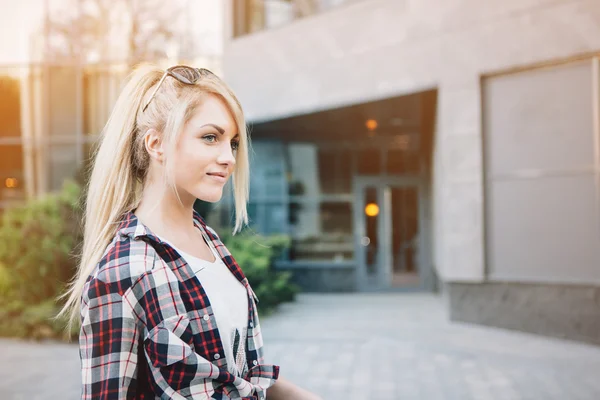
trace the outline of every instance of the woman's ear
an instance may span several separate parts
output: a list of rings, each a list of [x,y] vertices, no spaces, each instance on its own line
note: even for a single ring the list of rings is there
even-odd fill
[[[164,149],[162,140],[162,136],[156,129],[150,129],[145,132],[144,138],[144,142],[145,148],[148,153],[150,157],[160,162],[164,161]]]

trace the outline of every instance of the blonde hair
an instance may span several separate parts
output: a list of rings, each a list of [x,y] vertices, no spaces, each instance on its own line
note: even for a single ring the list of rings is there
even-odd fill
[[[87,190],[84,223],[84,233],[82,255],[77,273],[68,290],[63,296],[68,298],[59,315],[69,315],[69,326],[79,318],[81,298],[87,278],[91,274],[116,233],[117,228],[125,213],[138,207],[149,165],[149,156],[144,146],[144,135],[151,127],[162,133],[164,143],[172,151],[182,129],[206,96],[211,95],[219,97],[229,109],[237,126],[240,140],[236,156],[236,164],[232,179],[236,219],[233,232],[238,232],[248,220],[246,207],[249,191],[249,141],[241,105],[229,87],[215,75],[204,76],[194,85],[184,84],[171,77],[167,77],[145,111],[140,110],[151,95],[152,89],[160,80],[164,71],[150,64],[142,64],[133,71],[119,96],[109,119],[102,133],[95,157]],[[171,163],[167,152],[167,164]],[[166,179],[172,181],[172,175]]]

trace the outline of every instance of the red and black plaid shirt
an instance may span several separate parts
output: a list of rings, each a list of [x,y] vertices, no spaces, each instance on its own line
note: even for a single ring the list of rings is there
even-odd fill
[[[249,301],[246,352],[248,369],[239,377],[228,372],[224,350],[210,302],[201,284],[190,267],[176,251],[153,234],[133,213],[129,212],[124,217],[114,238],[86,284],[82,298],[82,324],[79,341],[82,364],[82,399],[232,399],[257,400],[266,398],[266,389],[274,384],[279,375],[279,366],[263,364],[263,343],[256,305],[258,301],[243,272],[213,230],[207,226],[198,214],[194,213],[194,224],[214,245],[225,264],[240,282],[246,287]]]

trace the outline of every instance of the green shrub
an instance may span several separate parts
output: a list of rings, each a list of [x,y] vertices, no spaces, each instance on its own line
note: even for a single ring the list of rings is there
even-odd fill
[[[80,228],[81,216],[79,205],[80,191],[78,185],[68,181],[60,193],[52,194],[29,202],[25,205],[6,210],[0,224],[0,263],[3,267],[0,273],[0,295],[30,304],[35,304],[55,297],[62,292],[66,283],[70,280],[75,271],[77,261],[73,256],[73,250],[81,243],[82,233]]]
[[[234,236],[230,234],[221,235],[221,239],[227,247],[242,269],[259,300],[258,306],[262,315],[269,315],[280,303],[294,301],[296,294],[301,290],[298,286],[290,282],[292,272],[274,270],[273,262],[290,243],[290,239],[286,236],[280,236],[276,235],[267,237],[251,233],[249,229]]]
[[[73,255],[74,251],[80,244],[82,239],[80,197],[80,190],[78,185],[72,182],[66,182],[61,192],[52,194],[28,202],[24,205],[6,210],[2,216],[0,224],[0,336],[26,337],[39,338],[62,337],[66,320],[53,320],[59,308],[55,300],[63,291],[67,282],[71,279],[76,269],[77,260]]]

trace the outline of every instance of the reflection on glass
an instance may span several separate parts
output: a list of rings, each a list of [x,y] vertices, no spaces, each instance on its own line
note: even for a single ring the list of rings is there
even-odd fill
[[[418,152],[409,152],[397,149],[390,149],[387,154],[386,165],[386,172],[391,175],[416,174],[419,172],[419,162],[420,160]]]
[[[11,205],[14,202],[18,202],[25,199],[25,179],[23,165],[23,150],[21,145],[0,145],[0,208]]]
[[[222,201],[215,203],[206,203],[196,202],[195,208],[205,220],[209,226],[218,231],[226,232],[230,232],[235,224],[235,216],[232,202]]]
[[[365,219],[365,236],[363,237],[362,244],[364,246],[365,254],[365,259],[368,275],[373,275],[377,273],[379,257],[378,250],[378,223],[379,213],[369,216],[366,212],[362,212]],[[368,205],[373,204],[377,205],[377,188],[370,187],[365,190],[364,204]]]
[[[331,150],[320,149],[318,153],[318,169],[321,193],[326,194],[347,194],[351,193],[352,170],[352,152],[348,150]]]
[[[292,245],[290,251],[290,261],[322,261],[339,262],[353,259],[352,203],[347,202],[295,202],[290,204],[289,213],[289,219],[291,227]]]
[[[283,203],[263,202],[249,202],[247,206],[248,220],[248,229],[255,233],[263,235],[285,234],[287,226],[285,222],[286,216],[286,209]],[[223,199],[219,202],[202,207],[207,211],[205,218],[214,229],[219,230],[230,231],[235,224],[235,207],[232,201],[227,201]]]
[[[262,222],[261,220],[261,227],[260,232],[265,235],[274,234],[280,234],[285,233],[286,227],[286,211],[283,204],[279,203],[266,203],[261,205],[263,208],[263,213],[264,217]]]
[[[418,284],[418,264],[417,260],[418,248],[418,197],[416,188],[391,188],[392,222],[392,257],[393,263],[392,267],[394,276],[393,281],[393,286],[413,286]]]
[[[318,146],[313,144],[301,143],[288,143],[287,148],[286,161],[288,173],[287,179],[288,187],[288,194],[291,196],[317,196],[320,194],[319,183],[319,175],[321,167],[320,163],[321,161],[318,155]]]
[[[82,109],[83,126],[84,134],[91,135],[98,135],[101,131],[109,116],[119,91],[119,89],[126,75],[126,70],[121,65],[112,67],[88,66],[87,65],[83,73],[83,78],[82,87],[84,102]]]
[[[280,0],[236,0],[234,3],[234,35],[239,36],[251,33],[265,29],[269,29],[288,24],[292,21],[314,15],[340,5],[360,0],[304,0],[300,1]]]
[[[256,227],[259,222],[258,208],[256,203],[250,203],[247,205],[248,221],[248,225],[252,227]],[[233,207],[233,215],[235,212],[235,207]]]
[[[265,141],[257,141],[253,143],[253,149],[251,155],[250,186],[251,190],[250,195],[251,200],[257,202],[263,202],[267,200],[274,201],[283,201],[286,189],[286,180],[284,164],[284,148],[281,142]]]
[[[381,151],[378,149],[373,149],[367,148],[358,151],[357,155],[358,159],[357,167],[359,175],[375,175],[380,174],[381,170]]]
[[[337,166],[337,152],[332,150],[326,150],[320,149],[318,153],[318,165],[320,186],[322,193],[335,193]]]
[[[49,93],[49,98],[48,102],[50,109],[48,114],[49,122],[49,134],[53,136],[75,136],[77,133],[77,120],[72,116],[77,107],[77,79],[74,79],[77,75],[75,67],[50,67],[48,73],[48,78],[47,82]]]
[[[77,149],[76,145],[58,145],[54,144],[49,147],[49,184],[50,182],[49,188],[51,191],[60,190],[67,179],[72,179],[75,175],[79,167],[77,160]]]
[[[16,74],[17,70],[8,69],[4,71],[0,69],[0,138],[5,137],[18,137],[21,133],[21,84],[19,79],[11,74]]]

